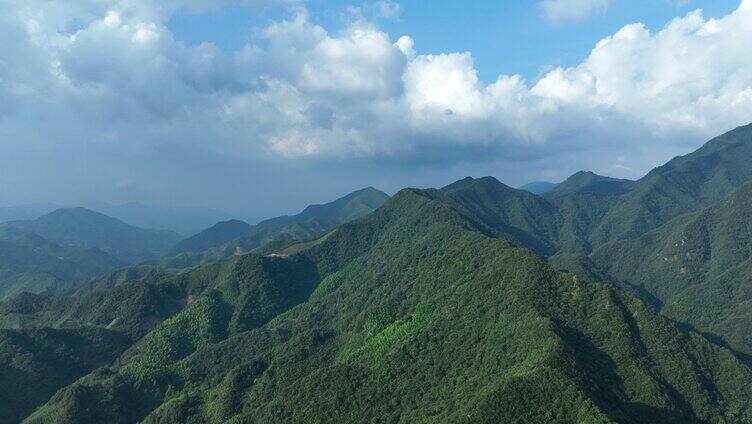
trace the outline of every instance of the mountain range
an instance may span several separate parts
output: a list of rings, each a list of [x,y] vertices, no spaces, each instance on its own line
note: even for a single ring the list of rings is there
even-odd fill
[[[172,248],[168,256],[174,257],[162,262],[170,266],[183,266],[194,265],[228,258],[236,255],[250,252],[267,244],[274,243],[278,245],[314,237],[337,226],[351,221],[370,213],[379,207],[390,197],[386,194],[370,187],[352,193],[327,204],[309,206],[297,215],[273,218],[252,226],[242,221],[232,220],[219,223],[212,227],[182,241]]]
[[[175,232],[183,236],[190,236],[219,221],[232,219],[232,215],[226,212],[209,208],[191,207],[167,207],[133,202],[121,204],[113,204],[102,202],[88,202],[77,206],[118,219],[130,225],[142,228],[167,230]],[[49,203],[0,207],[0,223],[23,220],[34,220],[59,209],[69,209],[73,208]]]
[[[752,423],[752,225],[752,124],[720,136],[693,153],[674,159],[634,182],[581,172],[540,194],[508,187],[494,178],[466,178],[439,189],[404,189],[391,198],[370,188],[334,202],[253,226],[239,221],[224,222],[170,247],[160,247],[169,266],[144,265],[105,276],[75,294],[17,293],[0,304],[0,416],[28,423],[485,422]],[[107,255],[121,251],[89,233],[92,223],[56,228],[30,221],[0,226],[8,234],[34,234],[66,248],[93,249]],[[77,210],[81,222],[101,222],[101,218]]]
[[[24,221],[13,221],[0,224],[0,229],[21,231],[35,234],[55,243],[84,248],[98,248],[116,257],[126,263],[133,263],[159,257],[183,238],[176,233],[165,230],[152,230],[135,227],[114,218],[83,208],[59,209],[34,220]]]

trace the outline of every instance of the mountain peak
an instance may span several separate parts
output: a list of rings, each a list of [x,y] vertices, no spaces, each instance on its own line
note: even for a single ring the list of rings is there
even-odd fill
[[[494,177],[489,176],[479,178],[467,177],[450,184],[440,189],[440,191],[447,193],[471,189],[483,188],[488,189],[490,188],[500,190],[514,190],[514,189],[504,184]]]
[[[150,259],[161,255],[169,248],[180,240],[180,236],[169,231],[149,230],[130,225],[116,218],[82,207],[61,208],[32,221],[20,221],[4,224],[41,236],[45,239],[66,246],[75,246],[85,248],[98,248],[116,257],[127,264]]]
[[[599,175],[591,171],[579,171],[571,176],[544,195],[544,197],[551,198],[556,198],[576,194],[591,194],[605,196],[616,196],[624,194],[632,189],[635,183],[634,181],[624,179],[620,179]]]
[[[116,222],[123,225],[129,225],[117,219],[84,207],[72,207],[70,208],[60,208],[37,219],[37,221],[50,221],[64,219],[64,220],[77,219],[104,221],[108,221],[114,223]]]

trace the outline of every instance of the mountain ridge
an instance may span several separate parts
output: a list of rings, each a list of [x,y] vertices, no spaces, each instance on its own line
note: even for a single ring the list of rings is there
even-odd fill
[[[0,228],[14,228],[38,235],[53,242],[65,245],[87,248],[98,248],[115,256],[125,263],[133,263],[156,258],[181,239],[178,234],[164,230],[151,230],[138,228],[125,223],[115,218],[81,207],[74,208],[62,208],[30,221],[14,221],[0,224]]]
[[[281,271],[280,285],[306,281],[311,294],[280,313],[258,320],[238,303],[237,289],[247,290],[230,278],[218,287],[204,278],[173,280],[187,289],[200,282],[219,291],[197,292],[192,302],[149,330],[140,347],[120,363],[88,375],[59,392],[25,421],[31,423],[113,419],[153,422],[252,420],[264,422],[361,421],[370,417],[411,421],[431,418],[443,422],[462,422],[524,420],[530,422],[589,420],[604,422],[701,422],[716,417],[752,419],[748,392],[752,371],[729,351],[656,315],[642,302],[609,285],[585,282],[570,274],[557,273],[530,250],[511,244],[503,235],[488,237],[457,210],[456,198],[443,198],[441,191],[403,189],[373,214],[341,226],[322,242],[289,257],[250,255],[189,271],[195,275],[227,275],[219,269],[236,264],[261,264]],[[155,292],[181,299],[184,293],[168,294],[173,290],[156,282],[121,287],[114,291]],[[243,275],[253,281],[263,268],[245,268]],[[130,299],[104,292],[92,295],[100,299]],[[135,322],[128,325],[135,339],[143,329]],[[294,269],[307,270],[298,278],[283,277]],[[118,310],[101,300],[102,312]],[[113,316],[102,316],[99,322],[109,323]],[[402,402],[388,402],[396,395]]]
[[[213,227],[179,243],[169,254],[175,258],[166,260],[168,264],[191,265],[229,258],[240,253],[246,253],[271,242],[292,242],[314,237],[336,226],[358,218],[373,211],[383,204],[390,196],[372,187],[368,187],[354,192],[328,203],[319,205],[309,205],[300,213],[296,215],[278,217],[265,220],[255,225],[247,227],[240,223],[234,223],[229,226],[223,225]]]

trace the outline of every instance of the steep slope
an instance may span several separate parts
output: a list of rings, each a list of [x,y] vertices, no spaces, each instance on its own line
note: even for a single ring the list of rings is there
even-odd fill
[[[0,330],[0,383],[0,416],[4,423],[19,422],[37,406],[43,403],[61,387],[71,384],[77,379],[99,367],[112,363],[128,346],[128,338],[111,331],[94,329],[62,330],[43,329],[23,332]]]
[[[312,238],[339,225],[353,220],[372,212],[383,204],[389,197],[384,193],[370,187],[352,193],[333,202],[322,205],[313,205],[308,207],[298,215],[278,217],[261,222],[241,236],[228,241],[220,237],[215,238],[221,242],[214,244],[205,242],[214,238],[217,228],[210,229],[191,238],[172,252],[175,257],[163,261],[164,266],[183,267],[229,258],[234,255],[250,252],[268,243],[275,241],[289,242]],[[232,225],[233,229],[239,229],[242,225]],[[224,230],[223,225],[218,230]]]
[[[739,187],[752,180],[752,167],[748,165],[752,160],[752,124],[736,129],[712,140],[696,151],[685,156],[675,158],[666,164],[653,170],[637,182],[632,190],[611,207],[590,236],[593,245],[597,246],[613,240],[642,234],[684,213],[696,211],[716,203]]]
[[[703,211],[682,216],[642,236],[607,244],[593,254],[593,260],[617,280],[641,286],[664,303],[663,313],[682,322],[688,323],[703,331],[720,335],[735,348],[752,355],[752,184],[747,184],[718,204]]]
[[[473,199],[465,205],[462,184],[445,191],[404,190],[373,214],[342,227],[293,256],[247,257],[236,260],[273,265],[282,284],[316,290],[306,302],[279,315],[282,307],[233,330],[231,317],[239,314],[233,293],[246,284],[237,277],[217,271],[229,265],[203,266],[179,279],[186,288],[216,280],[202,274],[225,275],[225,289],[199,293],[183,311],[153,328],[132,352],[110,367],[91,374],[58,393],[25,422],[235,422],[567,422],[738,422],[752,420],[751,370],[727,350],[656,315],[641,302],[609,286],[584,282],[571,275],[557,273],[528,249],[516,247],[503,238],[488,237],[486,224],[479,228],[470,216],[497,206]],[[42,302],[29,302],[38,306],[27,314],[51,318],[56,308]],[[98,300],[146,283],[93,295]],[[245,310],[252,316],[266,310],[262,301]],[[153,283],[151,289],[170,293],[177,286]],[[76,301],[101,307],[101,314],[114,309],[100,301]],[[140,322],[132,322],[127,328],[141,332]],[[109,323],[112,314],[95,320]]]
[[[0,229],[0,300],[13,296],[24,291],[36,293],[62,293],[76,283],[108,272],[123,265],[119,260],[101,250],[62,246],[48,241],[34,234],[11,228]]]
[[[549,255],[555,252],[556,248],[559,218],[558,212],[552,205],[541,198],[523,190],[517,190],[507,186],[492,177],[474,179],[468,177],[436,191],[428,190],[426,194],[451,206],[489,235],[496,236],[504,235],[521,244],[530,248],[543,255]]]
[[[116,257],[123,262],[132,263],[155,258],[161,255],[181,239],[179,235],[168,231],[156,230],[147,230],[135,227],[113,218],[82,208],[58,209],[33,221],[17,221],[0,224],[0,228],[20,230],[36,234],[48,240],[64,246],[72,246],[84,248],[98,248]]]

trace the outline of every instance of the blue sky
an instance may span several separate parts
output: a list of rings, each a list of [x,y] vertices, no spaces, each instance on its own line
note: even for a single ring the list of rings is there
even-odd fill
[[[514,187],[531,181],[560,181],[580,169],[623,178],[639,178],[650,169],[752,119],[752,0],[555,0],[455,2],[304,0],[7,0],[0,3],[0,135],[0,205],[45,202],[73,205],[92,201],[137,202],[221,208],[252,221],[302,209],[308,204],[324,202],[369,185],[392,193],[404,187],[438,187],[464,177],[491,175]]]
[[[574,66],[589,54],[595,41],[614,33],[626,24],[641,22],[652,28],[659,29],[667,22],[694,9],[701,8],[709,18],[724,16],[738,7],[738,0],[697,1],[657,0],[613,0],[605,13],[598,13],[581,21],[553,23],[547,20],[534,0],[515,1],[481,0],[468,2],[458,1],[442,1],[432,2],[409,0],[399,2],[399,15],[389,19],[368,14],[395,39],[402,35],[409,35],[415,40],[417,49],[422,53],[460,52],[469,51],[473,53],[481,80],[492,82],[500,73],[513,74],[518,73],[528,79],[536,79],[551,68],[558,66]],[[284,6],[252,8],[233,6],[201,13],[183,11],[173,16],[168,25],[179,39],[191,45],[209,41],[228,51],[235,51],[254,38],[254,28],[260,28],[289,15],[289,9]],[[363,4],[345,0],[309,0],[306,5],[313,21],[332,31],[341,30],[349,24],[352,14],[348,9]]]

